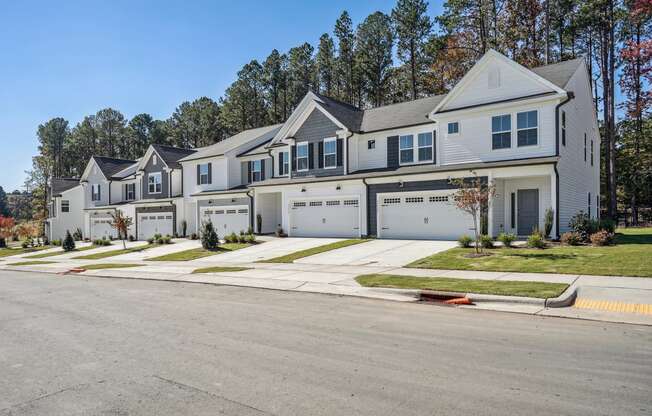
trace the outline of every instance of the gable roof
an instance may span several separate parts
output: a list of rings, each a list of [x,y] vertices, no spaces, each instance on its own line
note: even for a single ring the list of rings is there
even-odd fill
[[[97,164],[104,176],[108,179],[112,178],[115,174],[132,165],[137,161],[123,159],[106,157],[102,156],[93,156],[93,159]]]
[[[427,116],[432,109],[446,96],[444,95],[436,95],[428,97],[410,101],[373,108],[365,110],[363,119],[360,128],[360,132],[371,132],[381,130],[386,130],[394,128],[422,124],[431,123]]]
[[[344,125],[348,129],[355,132],[359,131],[362,122],[364,111],[352,105],[335,99],[330,97],[312,92],[320,101],[321,107],[328,112]]]
[[[135,174],[137,172],[137,168],[139,163],[141,159],[138,159],[135,163],[114,174],[112,177],[118,179],[124,179]]]
[[[188,161],[210,157],[221,156],[228,152],[255,140],[262,139],[269,142],[276,134],[283,124],[278,124],[267,126],[246,130],[209,146],[199,148],[193,153],[178,160],[181,162]],[[257,147],[257,144],[252,147]]]
[[[584,57],[573,59],[552,64],[531,68],[531,71],[561,88],[565,88],[568,83],[575,72],[577,71],[578,67],[584,63]]]
[[[252,148],[252,149],[248,150],[237,155],[239,157],[243,156],[264,155],[268,155],[269,143],[270,145],[271,137],[270,139],[265,141],[261,144]]]
[[[181,159],[196,152],[196,149],[188,149],[158,144],[153,144],[151,145],[158,154],[169,168],[179,168],[182,166],[177,162]]]
[[[51,181],[51,196],[60,196],[64,192],[73,188],[80,184],[80,180],[73,178],[53,178]]]

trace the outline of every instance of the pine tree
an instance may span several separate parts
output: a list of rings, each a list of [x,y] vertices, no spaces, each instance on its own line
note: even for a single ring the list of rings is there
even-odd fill
[[[338,98],[351,104],[354,104],[354,43],[355,37],[352,22],[347,11],[343,11],[341,15],[337,20],[335,24],[334,33],[338,40],[338,53],[336,66],[337,68],[337,86],[339,93]]]
[[[331,37],[326,32],[320,37],[320,41],[316,58],[316,63],[318,78],[318,89],[326,95],[331,97],[333,94],[333,85],[335,81],[335,68],[334,43]]]
[[[66,230],[66,235],[62,243],[62,247],[65,252],[69,252],[74,250],[75,248],[75,242],[69,230]]]
[[[385,103],[385,97],[388,79],[391,72],[392,59],[393,36],[390,17],[380,12],[375,12],[367,17],[358,27],[356,36],[357,44],[356,50],[366,89],[367,101],[374,106],[378,106]]]

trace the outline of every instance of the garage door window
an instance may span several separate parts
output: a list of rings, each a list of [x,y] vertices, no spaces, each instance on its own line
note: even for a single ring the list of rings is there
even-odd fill
[[[344,205],[347,206],[356,206],[358,205],[358,201],[357,199],[355,200],[344,200]]]
[[[406,164],[413,163],[414,159],[414,146],[413,135],[406,135],[404,136],[400,136],[400,145],[399,149],[400,153],[400,164]]]
[[[322,206],[322,201],[311,201],[309,205],[312,207]]]
[[[440,202],[448,202],[449,198],[448,196],[433,196],[429,197],[429,202],[433,203]]]
[[[386,204],[397,204],[401,202],[401,198],[384,198],[383,203]]]
[[[424,200],[423,197],[406,197],[405,200],[406,203],[423,203]]]

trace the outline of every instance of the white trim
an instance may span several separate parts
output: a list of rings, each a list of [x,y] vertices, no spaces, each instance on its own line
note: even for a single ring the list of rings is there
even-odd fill
[[[337,137],[331,137],[323,139],[323,147],[322,164],[324,169],[336,169],[337,167]],[[331,155],[335,157],[335,160],[333,165],[331,166],[327,166],[326,161],[326,157],[327,155]],[[326,150],[326,144],[329,143],[334,143],[335,145],[335,150],[336,151],[327,153]]]

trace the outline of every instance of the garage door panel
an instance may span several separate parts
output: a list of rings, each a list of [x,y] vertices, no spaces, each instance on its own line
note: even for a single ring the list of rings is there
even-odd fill
[[[112,219],[108,218],[97,218],[91,220],[91,240],[101,239],[104,238],[104,239],[117,238],[117,233],[115,229],[111,226]]]
[[[359,199],[355,198],[326,198],[322,199],[302,200],[290,202],[290,235],[298,237],[357,237],[360,235],[359,216]]]
[[[220,237],[233,233],[239,234],[242,231],[247,231],[250,226],[250,218],[249,207],[245,205],[240,206],[219,206],[202,208],[200,212],[201,222],[208,221],[212,222],[214,228]]]
[[[167,235],[173,236],[173,217],[172,213],[145,213],[137,215],[138,227],[138,240],[145,240],[152,237],[156,234]]]
[[[427,239],[457,239],[461,234],[469,233],[473,225],[472,218],[466,213],[458,209],[455,205],[453,197],[454,192],[450,190],[444,191],[414,192],[399,194],[382,194],[378,195],[379,237],[386,238]]]

